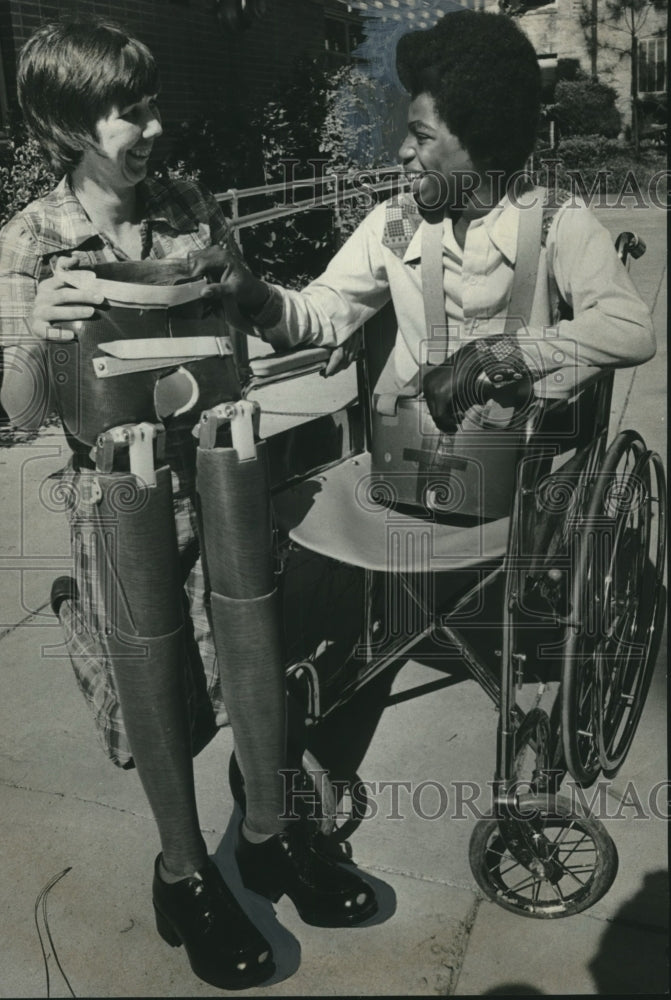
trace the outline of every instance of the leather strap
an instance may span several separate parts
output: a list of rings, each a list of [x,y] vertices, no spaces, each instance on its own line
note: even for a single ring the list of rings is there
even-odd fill
[[[426,346],[427,356],[436,365],[441,363],[447,358],[447,321],[445,309],[445,296],[443,284],[443,263],[442,242],[444,217],[442,212],[435,212],[426,217],[422,225],[421,255],[422,291],[424,307],[427,342]],[[421,390],[421,370],[419,376],[398,387],[394,392],[383,392],[375,396],[375,408],[378,413],[391,417],[396,414],[397,401],[400,396],[416,396]],[[383,384],[390,375],[393,364],[393,348],[378,383]]]
[[[543,193],[541,189],[533,188],[533,203],[528,206],[522,205],[518,212],[519,223],[518,227],[516,259],[511,293],[503,335],[511,335],[529,322],[536,286],[541,244],[541,238],[543,219]]]
[[[432,365],[440,364],[447,358],[447,320],[445,306],[443,249],[443,216],[442,212],[432,214],[425,222],[422,233],[421,257],[422,275],[422,288],[427,336],[427,361]]]

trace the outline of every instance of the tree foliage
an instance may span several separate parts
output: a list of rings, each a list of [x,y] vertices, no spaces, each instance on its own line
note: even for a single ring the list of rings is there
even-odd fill
[[[560,134],[567,136],[582,135],[599,135],[614,138],[619,134],[621,127],[621,116],[616,106],[617,94],[613,88],[590,78],[583,76],[574,80],[563,80],[558,82],[555,89],[555,101],[553,112],[560,129]]]

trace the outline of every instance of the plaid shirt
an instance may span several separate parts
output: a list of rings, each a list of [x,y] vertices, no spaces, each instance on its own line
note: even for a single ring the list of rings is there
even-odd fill
[[[0,342],[6,345],[19,342],[27,337],[26,321],[31,313],[38,283],[50,275],[57,256],[76,256],[84,267],[129,258],[106,236],[97,231],[74,194],[66,177],[53,191],[29,205],[14,217],[0,232]],[[230,233],[229,225],[213,196],[193,183],[181,180],[165,181],[147,179],[138,186],[141,216],[142,258],[184,257],[192,250],[202,249],[215,243],[226,244]]]
[[[26,321],[30,315],[38,283],[52,273],[53,261],[60,255],[76,255],[84,266],[127,258],[126,254],[93,226],[65,177],[51,193],[29,205],[0,231],[0,340],[6,345],[20,342],[28,336]],[[78,600],[63,600],[59,613],[77,682],[91,709],[103,749],[114,763],[125,768],[132,765],[132,756],[122,716],[104,630],[107,613],[99,581],[101,577],[93,522],[86,524],[86,512],[76,508],[70,511],[73,546],[73,576],[77,584]],[[173,501],[186,605],[187,659],[185,665],[194,750],[200,749],[217,727],[228,722],[222,697],[215,650],[205,607],[205,587],[198,545],[195,493],[195,440],[189,435],[165,443],[173,477]],[[228,241],[231,228],[212,195],[190,182],[146,180],[139,187],[143,258],[185,257],[189,251]],[[90,472],[75,472],[71,465],[59,474],[76,497]],[[91,539],[91,544],[82,546],[82,537]]]

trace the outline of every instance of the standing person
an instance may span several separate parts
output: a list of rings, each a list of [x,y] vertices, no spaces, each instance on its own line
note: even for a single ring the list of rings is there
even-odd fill
[[[54,190],[19,213],[0,231],[0,329],[6,360],[2,402],[16,425],[35,428],[51,410],[45,342],[60,324],[89,319],[104,302],[94,281],[72,287],[72,268],[94,279],[93,267],[104,262],[186,257],[231,241],[229,227],[213,196],[189,181],[155,181],[147,177],[148,156],[162,131],[157,102],[159,86],[156,64],[147,47],[110,22],[72,19],[41,27],[23,47],[18,72],[18,94],[26,122],[62,179]],[[110,756],[123,764],[122,736],[127,742],[158,827],[161,849],[154,866],[153,899],[159,932],[172,945],[184,944],[194,972],[209,984],[230,989],[250,987],[268,979],[275,969],[270,945],[244,914],[208,855],[198,819],[193,772],[191,730],[184,665],[133,661],[131,666],[120,657],[111,664],[121,716],[100,708],[99,722]],[[289,894],[304,921],[322,926],[353,926],[369,918],[378,908],[372,887],[360,877],[317,852],[302,823],[284,823],[283,752],[277,753],[277,734],[284,734],[285,696],[282,675],[260,685],[242,662],[222,668],[221,685],[231,716],[245,714],[243,732],[234,732],[237,755],[246,781],[247,804],[236,851],[244,883],[273,899]],[[195,443],[189,432],[168,427],[166,451],[176,487],[174,510],[182,556],[197,547],[194,500]],[[211,640],[205,618],[202,573],[192,558],[184,575],[200,653],[212,662]],[[75,652],[89,674],[79,681],[91,685],[104,671],[104,648],[91,619]],[[69,437],[74,452],[70,468],[74,478],[92,467],[86,449]],[[92,577],[77,580],[80,591],[96,587]],[[221,710],[221,699],[210,676],[210,691]],[[98,595],[92,595],[93,618]]]
[[[413,194],[402,194],[374,208],[332,260],[325,272],[299,292],[264,283],[231,255],[219,286],[211,285],[202,294],[212,297],[233,295],[255,331],[279,350],[302,344],[337,347],[328,366],[334,370],[351,336],[391,299],[399,325],[394,348],[375,391],[378,398],[417,394],[423,389],[434,423],[443,431],[452,432],[470,405],[481,405],[515,382],[526,385],[564,366],[614,367],[641,364],[654,355],[655,343],[650,314],[617,257],[608,232],[582,203],[570,197],[547,217],[536,287],[546,292],[535,297],[529,324],[503,336],[515,273],[520,216],[525,207],[520,175],[534,146],[540,110],[541,84],[538,62],[532,44],[512,20],[500,14],[464,10],[446,14],[434,27],[402,36],[396,50],[398,74],[410,97],[407,134],[398,152],[402,167],[412,182]],[[425,233],[437,217],[441,228],[442,283],[446,360],[421,373],[427,362],[424,289],[422,278]]]

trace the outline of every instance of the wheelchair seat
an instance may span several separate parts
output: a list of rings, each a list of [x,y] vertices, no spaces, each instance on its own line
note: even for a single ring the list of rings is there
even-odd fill
[[[509,525],[509,517],[471,525],[439,522],[429,517],[414,517],[380,503],[375,497],[376,484],[371,472],[371,455],[363,451],[274,495],[274,507],[277,524],[296,543],[314,552],[348,564],[372,571],[407,573],[449,571],[467,568],[504,557]]]

